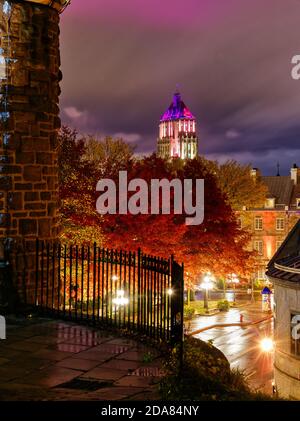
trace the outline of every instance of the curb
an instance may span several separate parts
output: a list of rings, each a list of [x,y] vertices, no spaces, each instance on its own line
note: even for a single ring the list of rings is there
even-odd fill
[[[192,336],[210,329],[214,328],[238,326],[239,327],[246,327],[251,326],[273,319],[273,315],[271,315],[266,317],[255,321],[249,322],[236,323],[220,324],[216,324],[202,328],[187,334],[187,336]]]

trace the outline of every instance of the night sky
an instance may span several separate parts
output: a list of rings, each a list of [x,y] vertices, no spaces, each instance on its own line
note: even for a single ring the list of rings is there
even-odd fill
[[[231,158],[261,168],[266,175],[276,174],[276,161],[280,161],[282,175],[288,172],[291,165],[295,162],[300,166],[300,83],[290,77],[292,56],[300,53],[300,0],[74,0],[62,16],[61,29],[61,49],[63,78],[61,102],[62,121],[82,133],[121,136],[126,140],[137,144],[139,153],[148,153],[155,150],[160,116],[170,104],[177,84],[187,105],[198,119],[199,152],[209,158],[223,160]]]

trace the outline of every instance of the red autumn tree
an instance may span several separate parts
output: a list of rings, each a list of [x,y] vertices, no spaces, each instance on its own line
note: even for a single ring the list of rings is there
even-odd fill
[[[94,164],[84,159],[86,147],[84,138],[79,138],[76,131],[64,126],[60,132],[58,140],[59,187],[60,205],[60,220],[62,228],[61,235],[61,240],[66,242],[81,243],[87,243],[95,241],[99,242],[103,241],[103,236],[101,232],[101,217],[96,211],[94,198],[95,186],[95,181],[99,176],[99,172]]]
[[[246,251],[245,246],[247,242],[247,234],[238,228],[234,214],[224,195],[217,186],[214,174],[208,173],[201,160],[190,160],[183,166],[173,165],[153,155],[130,164],[128,168],[128,182],[135,178],[142,178],[150,186],[151,179],[166,179],[171,180],[177,177],[181,180],[188,179],[194,180],[194,187],[196,179],[205,179],[205,199],[204,203],[205,215],[204,221],[201,225],[187,226],[185,222],[186,214],[180,215],[175,215],[172,205],[174,202],[171,194],[171,210],[170,215],[118,215],[106,215],[102,221],[102,229],[106,237],[109,247],[133,250],[141,247],[145,253],[157,255],[165,257],[173,253],[177,260],[185,263],[185,269],[195,276],[209,270],[218,275],[225,276],[231,273],[236,273],[240,276],[246,275],[251,265],[252,254]],[[150,204],[150,190],[148,196]],[[192,193],[195,197],[195,188]],[[135,193],[130,193],[129,198]]]
[[[95,197],[96,185],[98,180],[104,177],[111,177],[123,168],[127,168],[133,156],[134,147],[125,143],[122,139],[115,139],[108,137],[104,139],[98,139],[90,136],[86,137],[82,137],[74,130],[64,125],[60,131],[58,140],[59,172],[59,192],[61,207],[61,240],[69,243],[90,244],[96,241],[100,247],[105,245],[105,238],[102,232],[101,216],[96,211]]]
[[[178,261],[183,261],[186,269],[193,278],[206,271],[211,271],[216,275],[225,276],[231,273],[237,273],[241,278],[250,271],[252,264],[252,254],[247,251],[245,247],[249,239],[248,234],[238,228],[234,214],[226,198],[218,186],[214,174],[208,171],[201,159],[189,161],[185,164],[177,160],[171,163],[162,160],[153,155],[140,160],[132,160],[132,153],[120,140],[105,142],[100,147],[105,150],[106,157],[117,153],[121,163],[119,170],[128,170],[128,182],[135,178],[141,178],[150,185],[151,179],[204,179],[205,183],[205,216],[203,224],[196,226],[186,226],[185,221],[186,215],[175,215],[172,205],[170,215],[111,215],[101,216],[96,211],[96,184],[101,177],[112,178],[118,183],[118,172],[116,166],[110,167],[110,159],[100,160],[92,153],[87,153],[87,145],[94,150],[98,149],[98,144],[90,144],[90,139],[78,139],[77,132],[65,127],[61,130],[59,146],[61,217],[63,228],[62,239],[69,242],[88,243],[95,241],[100,245],[112,248],[135,250],[139,247],[146,253],[166,257],[173,254]],[[171,194],[171,206],[174,198]]]

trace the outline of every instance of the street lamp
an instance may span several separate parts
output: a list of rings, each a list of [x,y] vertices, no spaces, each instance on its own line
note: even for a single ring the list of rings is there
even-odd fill
[[[125,298],[125,291],[123,290],[117,290],[116,292],[116,296],[112,301],[115,306],[124,306],[129,304],[129,300],[126,296]]]
[[[213,287],[213,278],[211,274],[209,273],[208,273],[204,276],[203,281],[200,286],[204,291],[204,307],[208,313],[208,291],[212,289]]]
[[[236,295],[236,285],[240,282],[236,274],[231,274],[230,279],[230,281],[233,285],[233,291],[234,289],[233,296],[233,303],[235,303]]]
[[[270,353],[273,352],[274,348],[274,342],[272,338],[270,338],[266,337],[262,339],[260,344],[262,351],[266,353]]]

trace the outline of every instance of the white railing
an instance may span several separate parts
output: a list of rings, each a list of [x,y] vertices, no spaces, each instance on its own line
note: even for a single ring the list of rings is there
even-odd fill
[[[274,263],[274,267],[279,270],[280,270],[291,273],[300,274],[300,268],[295,268],[282,265],[278,264],[279,263]]]

